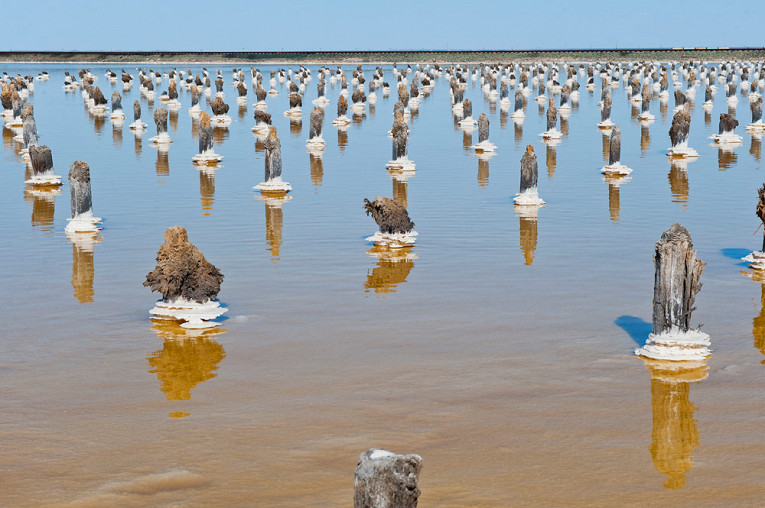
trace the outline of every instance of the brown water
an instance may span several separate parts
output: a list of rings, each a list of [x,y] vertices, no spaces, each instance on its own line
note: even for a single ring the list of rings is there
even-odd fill
[[[622,90],[614,91],[613,117],[622,129],[622,161],[634,169],[631,181],[618,185],[600,180],[604,142],[597,129],[599,96],[585,92],[562,130],[568,134],[555,149],[538,141],[545,113],[530,101],[521,127],[484,100],[479,86],[470,84],[466,94],[474,103],[474,117],[487,112],[498,154],[486,163],[463,148],[471,142],[454,124],[443,78],[412,119],[410,153],[418,172],[406,181],[386,171],[395,90],[342,134],[331,125],[340,86],[330,87],[324,130],[327,148],[322,159],[309,156],[304,147],[317,77],[307,86],[302,124],[288,123],[286,90],[267,100],[282,141],[285,179],[294,186],[290,201],[265,203],[251,190],[263,177],[263,151],[251,133],[253,91],[247,111],[238,112],[228,66],[223,72],[233,125],[216,133],[216,151],[224,155],[223,167],[208,175],[191,165],[197,144],[188,91],[180,91],[183,108],[170,118],[171,147],[165,156],[151,146],[153,108],[141,100],[149,131],[138,140],[128,128],[139,83],[122,96],[128,119],[120,130],[87,114],[80,93],[63,93],[63,66],[47,65],[53,79],[38,84],[31,98],[42,143],[52,148],[56,172],[65,178],[70,164],[79,158],[90,163],[95,214],[105,219],[100,242],[89,248],[70,243],[64,233],[69,207],[67,184],[59,196],[37,196],[24,188],[24,166],[7,128],[3,133],[0,299],[5,333],[0,345],[0,460],[3,506],[351,506],[353,473],[359,453],[374,446],[423,456],[420,506],[688,506],[758,506],[765,482],[760,471],[765,453],[763,285],[744,276],[738,258],[761,244],[754,209],[761,178],[760,142],[742,131],[749,118],[746,97],[737,106],[744,144],[728,155],[707,144],[725,104],[721,86],[713,114],[706,118],[697,98],[689,142],[701,156],[684,171],[665,159],[672,108],[650,105],[658,120],[646,128],[637,123]],[[689,228],[700,258],[708,263],[693,320],[712,336],[713,353],[705,366],[675,372],[632,355],[650,331],[654,242],[676,220]],[[156,296],[140,285],[151,268],[166,226],[185,225],[191,240],[226,276],[219,299],[230,308],[221,328],[199,334],[148,320]],[[361,209],[362,200],[378,194],[405,200],[420,237],[411,254],[395,261],[363,240],[377,228]],[[519,160],[527,143],[533,144],[540,164],[540,194],[547,202],[535,218],[515,212],[510,198],[517,192]],[[91,67],[107,97],[122,86],[108,84],[102,67]],[[6,71],[37,74],[43,67],[17,66]]]

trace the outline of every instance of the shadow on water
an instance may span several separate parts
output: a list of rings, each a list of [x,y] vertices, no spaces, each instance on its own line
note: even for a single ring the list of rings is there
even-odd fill
[[[751,249],[735,248],[724,248],[720,250],[721,254],[727,258],[739,261],[735,266],[742,266],[746,267],[750,265],[740,259],[750,254],[752,251]]]
[[[617,318],[614,323],[625,331],[638,346],[644,346],[648,337],[652,330],[652,323],[646,321],[638,317],[634,316],[623,315]]]

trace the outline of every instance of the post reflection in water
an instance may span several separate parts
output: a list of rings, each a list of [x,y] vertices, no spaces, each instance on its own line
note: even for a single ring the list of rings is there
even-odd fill
[[[467,130],[463,130],[463,149],[466,151],[470,151],[473,144],[473,131],[470,129],[465,129]]]
[[[704,121],[705,125],[710,125],[711,123],[711,111],[705,110]]]
[[[751,142],[749,152],[754,158],[758,163],[761,159],[761,134],[751,134]]]
[[[139,159],[142,152],[142,137],[141,133],[135,133],[134,142],[134,151],[137,159]]]
[[[367,274],[367,278],[364,284],[364,288],[365,292],[373,291],[377,294],[393,293],[397,290],[397,286],[405,282],[410,272],[414,266],[414,260],[417,259],[417,254],[413,253],[411,248],[391,249],[376,246],[371,249],[366,251],[370,256],[377,258],[377,265]]]
[[[408,200],[407,187],[409,178],[414,177],[411,174],[397,170],[389,170],[389,175],[392,179],[392,192],[393,200],[397,202],[406,208],[408,205]]]
[[[610,220],[614,223],[618,223],[620,214],[620,187],[621,185],[630,181],[632,177],[626,176],[611,176],[607,177],[603,177],[603,181],[608,184],[609,210]]]
[[[45,231],[49,231],[53,230],[55,210],[55,199],[57,195],[61,193],[61,189],[53,188],[48,189],[40,188],[35,188],[31,186],[26,186],[24,193],[25,200],[32,203],[32,209],[31,222],[33,227],[39,227]]]
[[[348,145],[348,140],[347,127],[337,127],[337,144],[340,152],[343,153]]]
[[[94,122],[94,126],[95,132],[100,134],[102,131],[103,127],[105,123],[105,116],[103,115],[94,115],[93,118]]]
[[[556,146],[559,140],[545,140],[546,150],[546,163],[548,179],[552,181],[555,171],[557,162],[556,157]]]
[[[645,156],[647,152],[650,147],[651,140],[650,139],[650,132],[649,128],[650,122],[641,122],[641,137],[640,139],[641,155]]]
[[[157,159],[155,165],[156,174],[159,176],[165,176],[169,175],[169,153],[166,147],[159,147],[157,151]]]
[[[282,244],[283,212],[282,208],[283,204],[291,199],[291,196],[265,196],[261,194],[258,198],[264,203],[265,207],[266,242],[271,255],[271,261],[278,261],[280,258],[280,248]]]
[[[238,112],[238,117],[240,120],[245,118],[245,117],[247,110],[247,105],[245,104],[241,105],[239,105]]]
[[[299,137],[301,133],[302,129],[302,118],[290,118],[290,134],[294,137]]]
[[[673,198],[672,203],[680,203],[683,209],[686,209],[689,196],[689,188],[687,168],[688,160],[678,159],[673,159],[671,162],[671,166],[668,178],[670,185],[670,190]]]
[[[14,149],[14,140],[15,134],[12,129],[4,127],[2,128],[3,138],[3,143],[6,150],[10,151]]]
[[[72,244],[73,255],[72,274],[72,284],[75,298],[81,303],[94,302],[94,250],[95,244],[101,242],[101,238],[98,234],[86,233],[67,233],[67,238]]]
[[[152,330],[163,342],[163,347],[147,357],[150,368],[149,372],[157,375],[161,390],[169,401],[181,401],[191,399],[191,390],[199,384],[215,377],[219,364],[226,356],[225,349],[213,339],[227,331],[219,328],[201,330],[181,328],[177,322],[172,320],[152,320],[153,324]],[[172,418],[182,418],[190,414],[182,411],[175,411],[168,414]]]
[[[687,472],[692,469],[692,452],[699,444],[699,432],[694,417],[695,407],[689,398],[690,390],[690,383],[698,383],[707,377],[707,366],[705,361],[697,362],[679,362],[652,360],[643,358],[651,375],[651,395],[653,420],[652,441],[649,447],[655,469],[667,477],[663,486],[668,489],[679,489],[685,485]]]
[[[569,120],[568,116],[560,116],[560,118],[561,134],[565,137],[567,137],[569,133]]]
[[[719,170],[724,170],[732,168],[736,164],[737,160],[737,156],[732,147],[726,147],[718,146],[718,166]]]
[[[193,115],[191,118],[191,131],[193,139],[198,139],[199,131],[199,115]]]
[[[309,164],[310,170],[311,180],[314,186],[315,193],[318,193],[319,187],[321,187],[323,180],[323,156],[321,152],[315,153],[309,153]]]
[[[116,147],[117,146],[121,145],[123,137],[123,133],[122,126],[121,124],[119,127],[113,124],[112,127],[113,143]]]
[[[538,216],[539,206],[523,206],[515,205],[514,210],[519,219],[520,248],[523,253],[525,266],[532,266],[538,239]]]
[[[668,104],[668,100],[666,99],[660,99],[660,112],[663,120],[666,120],[667,116]]]
[[[213,139],[216,144],[222,144],[229,136],[229,129],[226,127],[214,127],[213,132]]]
[[[267,137],[268,136],[256,136],[255,147],[255,152],[258,153],[264,153],[265,151],[265,147],[264,142]]]
[[[216,167],[202,166],[197,168],[199,170],[200,180],[200,193],[202,208],[202,216],[210,216],[212,212],[215,192],[215,175]]]
[[[514,131],[514,140],[517,148],[521,146],[523,138],[523,119],[513,119]]]
[[[489,180],[489,158],[482,157],[478,157],[478,172],[477,176],[479,187],[484,187],[488,186]]]
[[[168,113],[169,122],[172,130],[172,132],[176,132],[178,127],[178,110],[174,110],[170,109]]]
[[[608,163],[609,159],[610,147],[610,141],[611,129],[606,129],[601,131],[602,137],[602,157],[604,162]]]
[[[762,355],[765,355],[765,279],[762,274],[757,273],[752,275],[753,279],[754,279],[761,284],[761,291],[760,312],[753,320],[753,331],[754,345],[755,349],[759,350]],[[765,358],[760,362],[765,365]]]
[[[500,126],[501,130],[506,128],[509,116],[509,112],[507,110],[501,109],[500,112]]]

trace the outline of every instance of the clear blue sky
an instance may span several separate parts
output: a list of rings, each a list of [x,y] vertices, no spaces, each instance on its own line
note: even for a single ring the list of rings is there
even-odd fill
[[[765,0],[643,0],[495,1],[445,0],[437,1],[397,0],[369,2],[361,0],[318,1],[296,0],[247,1],[155,0],[3,0],[3,42],[7,50],[104,51],[264,51],[430,49],[556,49],[703,46],[765,46]]]

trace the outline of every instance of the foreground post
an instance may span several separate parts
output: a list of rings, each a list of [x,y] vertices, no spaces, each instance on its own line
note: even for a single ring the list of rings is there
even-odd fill
[[[520,191],[513,200],[516,205],[535,206],[540,206],[546,203],[538,196],[537,184],[538,180],[538,167],[536,155],[532,145],[527,145],[526,151],[521,160],[520,183]]]
[[[690,234],[681,224],[675,223],[665,232],[655,246],[655,282],[653,302],[653,323],[652,332],[645,346],[636,352],[640,355],[655,359],[676,360],[703,360],[711,353],[707,347],[710,343],[708,335],[690,328],[691,315],[696,295],[701,288],[700,277],[706,265],[703,261],[697,259]]]
[[[161,293],[163,298],[150,313],[161,318],[185,321],[181,326],[185,328],[201,328],[214,327],[220,323],[208,322],[224,313],[228,310],[220,307],[218,302],[214,300],[218,294],[224,277],[218,268],[207,261],[202,253],[189,241],[185,228],[178,226],[167,228],[164,235],[165,241],[158,251],[156,268],[148,273],[143,285]]]
[[[71,211],[72,215],[66,228],[66,233],[72,233],[87,232],[92,233],[100,230],[99,223],[101,219],[93,216],[92,207],[91,180],[90,182],[89,166],[86,162],[80,161],[75,161],[71,166],[68,174],[70,189]]]
[[[397,455],[385,450],[371,449],[361,453],[354,475],[354,508],[416,508],[420,492],[418,485],[418,479],[422,464],[422,460],[420,456],[412,454],[404,455]]]

